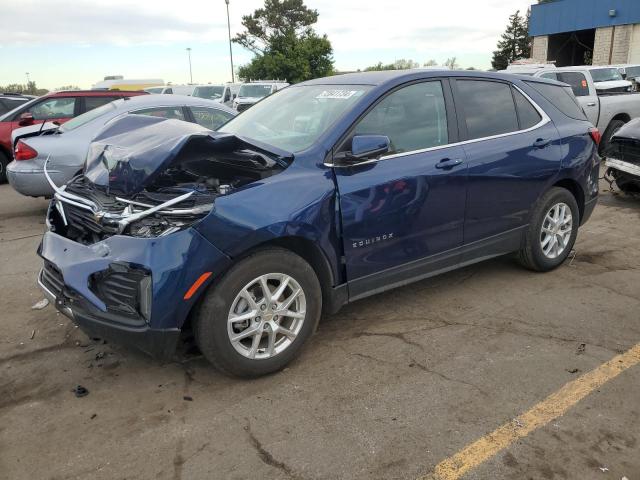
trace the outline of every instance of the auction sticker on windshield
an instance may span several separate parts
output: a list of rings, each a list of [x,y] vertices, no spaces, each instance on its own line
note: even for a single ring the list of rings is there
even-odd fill
[[[318,99],[348,99],[355,95],[363,94],[361,90],[326,90],[315,97]]]

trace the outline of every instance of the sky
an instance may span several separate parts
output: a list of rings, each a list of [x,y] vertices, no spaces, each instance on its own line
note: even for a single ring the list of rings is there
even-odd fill
[[[87,89],[107,75],[122,75],[126,78],[157,78],[176,84],[189,83],[189,66],[186,48],[190,47],[194,83],[222,82],[231,80],[225,0],[108,0],[1,0],[2,36],[0,43],[0,85],[26,82],[28,75],[39,87],[53,89],[68,84]],[[510,15],[517,10],[525,12],[533,0],[397,0],[393,2],[377,0],[305,0],[306,5],[319,11],[319,20],[315,27],[318,33],[327,35],[333,46],[336,70],[360,70],[379,62],[390,63],[398,59],[412,59],[422,64],[433,58],[440,64],[454,55],[461,67],[490,68],[491,55]],[[230,0],[231,35],[242,31],[241,18],[263,5],[263,0]],[[250,62],[252,54],[234,43],[233,57],[235,66]]]

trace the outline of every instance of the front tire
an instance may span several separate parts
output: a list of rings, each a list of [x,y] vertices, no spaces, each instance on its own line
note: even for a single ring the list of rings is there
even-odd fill
[[[611,141],[611,139],[616,132],[623,126],[625,125],[625,122],[621,120],[612,120],[606,129],[603,135],[599,150],[600,155],[606,154],[606,153]]]
[[[564,188],[554,187],[543,196],[534,209],[524,243],[524,247],[519,251],[519,261],[525,267],[531,270],[542,272],[549,271],[556,268],[564,262],[574,246],[580,221],[578,205],[572,193]]]
[[[196,341],[203,355],[219,370],[225,374],[249,378],[261,376],[281,370],[299,354],[304,344],[316,329],[321,314],[322,298],[320,283],[312,267],[299,256],[287,250],[274,248],[257,252],[245,258],[229,270],[207,293],[195,318],[194,330]]]

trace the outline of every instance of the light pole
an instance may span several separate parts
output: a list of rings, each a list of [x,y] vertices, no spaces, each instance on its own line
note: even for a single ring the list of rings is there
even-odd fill
[[[24,73],[26,74],[27,81],[27,85],[29,85],[30,81],[29,72]]]
[[[231,0],[225,0],[227,11],[228,27],[229,47],[230,55],[231,71],[232,79],[232,83],[235,83],[234,70],[233,64],[232,45],[230,27],[229,6],[229,1]]]
[[[186,49],[188,53],[189,64],[190,80],[190,84],[193,84],[192,72],[191,57],[191,49],[190,47],[186,48]]]

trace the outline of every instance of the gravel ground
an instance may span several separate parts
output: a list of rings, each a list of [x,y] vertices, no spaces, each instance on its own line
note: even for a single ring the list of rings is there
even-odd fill
[[[523,270],[509,257],[493,260],[357,302],[323,321],[302,356],[281,373],[250,382],[218,375],[200,356],[185,356],[165,365],[115,345],[92,342],[50,306],[40,311],[30,308],[42,297],[34,282],[41,262],[35,253],[43,227],[46,201],[21,197],[5,185],[0,186],[0,270],[3,334],[0,338],[0,479],[414,479],[431,471],[438,463],[525,411],[583,373],[592,370],[640,341],[640,200],[604,193],[591,221],[579,233],[575,258],[550,274],[536,274]],[[635,366],[598,388],[559,418],[519,440],[466,475],[465,479],[640,479],[640,366]],[[79,383],[90,391],[86,397],[76,398],[72,390]]]

